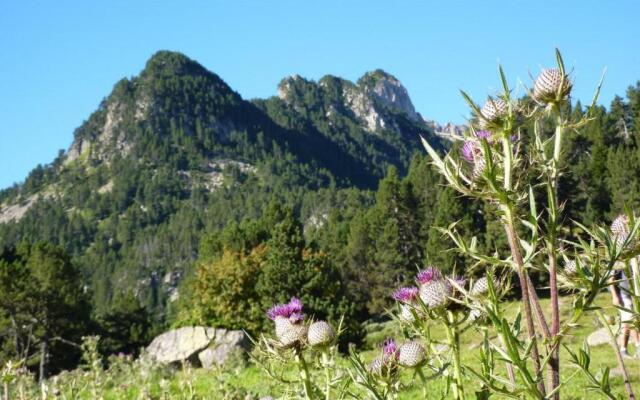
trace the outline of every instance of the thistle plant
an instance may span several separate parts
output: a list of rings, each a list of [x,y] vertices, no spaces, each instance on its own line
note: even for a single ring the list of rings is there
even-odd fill
[[[347,373],[336,364],[337,348],[337,341],[342,329],[341,320],[336,331],[327,321],[305,320],[302,301],[294,297],[287,303],[274,305],[266,314],[274,323],[274,337],[262,335],[257,341],[252,339],[255,345],[252,358],[267,374],[271,378],[285,388],[282,394],[284,398],[325,399],[342,398],[346,395],[349,382]],[[292,377],[288,372],[292,363],[295,364],[296,375]]]
[[[398,305],[392,315],[402,329],[403,341],[387,340],[370,363],[353,350],[350,355],[351,370],[332,375],[329,368],[324,391],[314,378],[305,354],[315,346],[330,346],[333,331],[327,323],[305,323],[299,299],[275,307],[268,313],[275,325],[275,341],[262,337],[260,347],[268,360],[294,358],[298,367],[298,378],[290,380],[270,367],[265,368],[271,376],[290,386],[289,395],[307,398],[338,396],[361,397],[345,383],[342,391],[334,390],[345,374],[372,399],[396,398],[405,387],[401,378],[406,370],[413,373],[413,382],[420,382],[426,399],[429,379],[445,379],[447,384],[442,397],[462,400],[471,394],[465,382],[475,380],[480,386],[474,397],[484,400],[495,394],[506,398],[559,399],[564,384],[579,372],[589,381],[587,388],[611,399],[620,398],[620,388],[612,388],[609,368],[593,372],[589,347],[571,348],[564,341],[585,315],[594,315],[608,330],[612,349],[623,376],[625,392],[630,399],[636,398],[614,333],[603,311],[595,305],[597,295],[613,283],[616,270],[622,270],[631,282],[627,290],[634,307],[620,307],[634,317],[625,322],[640,328],[640,268],[638,264],[640,221],[632,211],[621,214],[611,225],[597,224],[590,226],[567,218],[559,189],[561,178],[566,172],[564,144],[568,135],[579,135],[582,128],[591,120],[602,82],[598,87],[588,112],[577,121],[570,117],[572,81],[557,50],[557,65],[543,70],[534,80],[527,100],[513,97],[503,70],[499,68],[503,91],[490,96],[481,107],[462,91],[473,115],[468,131],[457,139],[462,142],[443,157],[425,139],[421,140],[436,169],[444,178],[446,184],[461,194],[484,202],[500,222],[509,248],[484,252],[475,236],[469,240],[462,236],[454,223],[437,229],[451,240],[452,248],[470,262],[466,269],[470,276],[445,275],[439,268],[432,266],[418,272],[413,286],[400,287],[390,294]],[[477,365],[465,365],[461,356],[460,338],[469,332],[481,337]],[[549,282],[550,310],[543,310],[530,274],[534,271]],[[515,316],[505,311],[503,295],[511,290],[511,278],[519,291],[521,306]],[[565,348],[577,372],[565,375],[565,382],[560,381],[560,347]],[[561,289],[572,301],[566,317],[561,319],[559,296]],[[330,357],[321,352],[318,370],[330,365],[338,372]],[[472,279],[471,274],[483,270],[482,276]]]
[[[606,286],[616,265],[628,255],[628,274],[634,281],[632,297],[637,304],[638,282],[636,254],[628,251],[633,234],[627,223],[634,218],[616,220],[610,230],[599,226],[588,228],[577,222],[568,226],[558,189],[559,181],[564,171],[564,143],[566,134],[579,134],[580,128],[589,123],[600,89],[599,85],[588,113],[581,120],[571,121],[568,112],[573,83],[566,70],[560,53],[556,51],[557,67],[542,70],[534,82],[530,96],[533,102],[527,103],[513,98],[503,70],[499,69],[503,92],[490,97],[481,108],[467,94],[462,92],[474,115],[470,130],[464,137],[460,157],[453,151],[443,157],[424,139],[422,141],[436,168],[450,186],[462,194],[488,203],[502,223],[509,247],[509,255],[485,254],[480,250],[475,238],[468,242],[456,231],[455,223],[440,230],[454,242],[455,249],[476,263],[471,267],[516,273],[521,293],[522,316],[510,322],[504,315],[498,298],[493,293],[474,314],[483,312],[500,337],[501,344],[487,346],[489,352],[506,361],[508,378],[501,381],[489,367],[473,372],[488,390],[512,397],[526,395],[532,398],[559,398],[561,389],[559,350],[563,339],[584,312],[591,311],[602,317],[602,312],[592,307],[595,296]],[[540,305],[530,274],[532,270],[548,276],[550,296],[550,324]],[[561,321],[558,296],[562,282],[574,296],[572,316],[566,321]],[[448,292],[447,283],[443,282],[429,291]],[[542,127],[551,122],[556,127],[552,134],[547,132]],[[428,301],[429,297],[421,296],[425,307],[440,306]],[[630,385],[626,385],[629,397],[634,397]],[[543,374],[545,367],[549,371],[546,383]],[[520,138],[527,134],[526,147]],[[521,322],[526,336],[520,336]],[[515,385],[515,379],[520,379],[523,384]],[[561,261],[566,267],[559,271]]]
[[[426,389],[426,379],[422,366],[433,372],[432,377],[445,376],[449,388],[445,395],[455,399],[465,399],[465,391],[463,379],[467,369],[461,361],[460,335],[469,329],[477,329],[486,337],[486,329],[482,329],[486,314],[482,305],[488,293],[497,294],[501,283],[493,277],[483,277],[472,282],[456,276],[444,276],[437,267],[431,266],[426,269],[418,272],[415,279],[417,286],[400,288],[393,293],[393,297],[398,303],[397,318],[409,340],[400,349],[398,365],[413,367]],[[402,349],[413,350],[410,354],[420,354],[420,363],[412,365],[406,361]],[[432,330],[443,327],[446,335],[444,343],[433,339]],[[423,343],[430,349],[428,353],[422,343]],[[417,346],[423,351],[416,350]]]

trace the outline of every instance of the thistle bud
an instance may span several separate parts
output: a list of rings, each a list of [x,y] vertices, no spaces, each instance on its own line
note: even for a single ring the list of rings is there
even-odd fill
[[[423,346],[419,343],[415,341],[409,341],[400,346],[398,353],[398,364],[404,367],[409,368],[413,368],[423,363],[426,357],[426,352]]]
[[[276,319],[276,336],[283,348],[291,347],[305,343],[307,335],[307,327],[303,324],[298,324],[294,323],[284,318],[280,317]]]
[[[367,369],[373,375],[383,375],[383,368],[384,364],[382,358],[380,357],[376,357],[370,364]]]
[[[395,341],[391,340],[387,340],[383,345],[382,354],[371,362],[367,370],[373,375],[378,376],[388,376],[394,374],[397,370],[397,364],[399,353]]]
[[[572,88],[572,84],[567,75],[563,75],[559,69],[554,68],[552,69],[543,69],[542,71],[535,81],[533,93],[533,97],[536,101],[546,103],[552,103],[557,101],[566,99]]]
[[[630,224],[629,217],[625,214],[620,214],[612,223],[611,230],[614,235],[617,244],[620,248],[627,239],[630,233],[629,222]]]
[[[483,175],[486,168],[486,162],[484,158],[480,157],[474,161],[472,172],[472,175],[473,179],[477,179],[481,177]]]
[[[449,298],[453,292],[451,284],[448,282],[441,279],[437,280],[434,280],[420,287],[420,298],[429,308],[436,308],[444,306],[449,302]]]
[[[332,343],[335,338],[335,334],[333,328],[327,322],[323,321],[318,321],[311,324],[308,329],[308,335],[307,333],[308,343],[312,346],[317,347],[321,347],[326,346]]]
[[[487,295],[489,291],[489,287],[488,278],[484,276],[475,281],[471,290],[470,291],[470,295],[473,297],[481,297]],[[493,282],[492,281],[494,289],[498,289],[501,283],[494,277]]]
[[[404,287],[397,290],[393,293],[393,298],[397,301],[401,303],[400,307],[400,311],[399,320],[406,322],[413,322],[415,318],[414,317],[414,311],[412,311],[413,306],[416,305],[416,301],[419,293],[419,289],[415,287]]]
[[[500,124],[503,118],[507,115],[508,109],[508,105],[505,101],[501,99],[497,99],[489,98],[482,108],[480,112],[479,124],[482,129],[486,129],[496,124]]]
[[[578,270],[577,268],[577,264],[575,260],[571,259],[566,262],[564,267],[565,273],[567,276],[571,276],[576,274]]]
[[[290,302],[285,304],[278,304],[273,307],[267,312],[267,316],[274,321],[276,337],[283,347],[290,347],[302,344],[306,341],[307,328],[302,322],[304,316],[302,312],[303,305],[299,298],[291,298]]]
[[[442,279],[442,275],[439,269],[435,267],[431,266],[423,270],[419,271],[416,277],[416,283],[421,286],[430,283],[431,281],[438,280]]]

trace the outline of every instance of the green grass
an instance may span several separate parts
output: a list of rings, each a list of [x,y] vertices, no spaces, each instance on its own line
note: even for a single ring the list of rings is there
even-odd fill
[[[46,399],[176,399],[258,399],[262,396],[271,395],[275,398],[282,397],[282,388],[255,364],[234,363],[223,370],[193,369],[187,366],[177,371],[167,367],[156,366],[143,360],[131,361],[125,359],[111,358],[111,367],[107,370],[78,369],[64,373],[47,382],[49,395]],[[562,399],[602,398],[599,394],[586,390],[587,381],[580,372],[568,362],[568,356],[564,348],[561,354],[561,379],[563,383]],[[361,354],[366,363],[378,354],[380,344],[390,337],[402,342],[402,335],[396,323],[368,324],[364,348]],[[478,370],[479,364],[478,357],[481,338],[475,329],[469,329],[461,336],[462,364]],[[586,314],[564,342],[573,349],[579,348],[588,335],[599,327],[593,314]],[[40,389],[31,376],[21,376],[10,385],[11,398],[22,399],[40,398]],[[591,348],[591,371],[595,373],[600,368],[608,367],[614,371],[618,366],[612,349],[608,344]],[[417,379],[413,379],[412,372],[404,370],[401,380],[405,388],[399,399],[421,399],[423,388]],[[428,382],[427,399],[441,399],[446,388],[445,378],[438,377]],[[635,390],[640,393],[640,360],[625,360]],[[597,300],[596,304],[602,307],[609,316],[618,313],[611,305],[609,296],[603,293]],[[465,385],[467,399],[475,398],[474,392],[479,389],[479,384],[467,373]],[[616,375],[611,380],[615,392],[626,398],[621,377]],[[570,298],[563,298],[561,308],[564,312],[563,319],[567,319],[571,310]],[[284,376],[296,377],[296,369],[293,364],[283,365]],[[520,307],[518,301],[506,304],[508,314],[514,316]],[[431,333],[436,340],[444,336],[443,330],[435,326]],[[346,358],[340,357],[337,362],[341,367],[347,367],[349,363]],[[549,300],[542,300],[543,309],[548,309]],[[499,364],[500,372],[504,374],[504,366]],[[21,390],[26,394],[22,397],[18,395]]]
[[[243,369],[225,374],[225,382],[231,387],[238,387],[256,395],[278,394],[277,385],[266,377],[257,366],[251,365]],[[561,352],[561,380],[563,384],[562,399],[582,399],[588,396],[600,398],[599,394],[590,392],[585,388],[587,381],[577,369],[568,362],[568,355],[564,349]],[[563,342],[573,349],[579,348],[588,335],[599,327],[593,314],[587,314],[580,320],[578,325]],[[478,368],[478,347],[482,338],[472,329],[464,333],[461,338],[462,358],[463,364]],[[612,348],[608,345],[602,345],[591,348],[591,368],[593,372],[605,367],[615,370],[617,365]],[[220,375],[202,370],[195,370],[193,377],[198,393],[215,398],[214,392],[219,388]],[[390,336],[402,340],[402,336],[394,322],[371,326],[365,343],[374,347]],[[418,380],[413,379],[412,373],[405,371],[401,381],[408,387],[399,398],[404,399],[422,399],[422,388]],[[640,392],[640,360],[625,360],[635,390]],[[429,381],[428,388],[429,398],[440,399],[445,389],[445,379],[439,378]],[[618,312],[610,305],[610,297],[604,293],[597,300],[597,304],[604,308],[607,315],[614,315]],[[465,388],[467,397],[475,399],[474,392],[479,389],[478,383],[467,374]],[[617,393],[625,395],[621,376],[612,376],[612,386]],[[564,312],[563,318],[568,318],[571,309],[570,298],[563,298],[561,308]],[[369,350],[362,353],[365,360],[371,360],[376,354],[376,350]],[[515,314],[520,306],[518,302],[508,304],[508,311]],[[434,339],[444,337],[444,331],[434,329]],[[548,309],[549,304],[548,300],[542,299],[543,309]],[[346,365],[348,361],[343,358],[339,361]],[[180,373],[172,379],[180,380]],[[295,367],[290,366],[292,375]],[[633,352],[633,345],[629,349]]]

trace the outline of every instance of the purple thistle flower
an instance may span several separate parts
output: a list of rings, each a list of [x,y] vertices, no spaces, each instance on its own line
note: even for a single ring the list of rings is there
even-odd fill
[[[415,287],[404,287],[397,290],[393,293],[393,298],[397,301],[405,303],[411,303],[416,299],[418,295],[419,289]]]
[[[384,342],[383,347],[383,355],[385,359],[385,360],[396,359],[397,359],[398,355],[398,347],[396,343],[393,339],[388,339]]]
[[[478,149],[477,143],[474,141],[467,140],[469,141],[465,141],[463,145],[461,150],[462,158],[469,162],[473,162],[474,160],[474,156],[476,152]]]
[[[416,276],[416,281],[419,285],[423,285],[433,280],[441,279],[442,276],[440,271],[435,267],[431,266],[426,269],[418,272]]]
[[[490,143],[492,142],[491,137],[492,137],[492,133],[490,131],[486,130],[475,131],[475,136],[479,139],[485,139]]]
[[[278,317],[286,318],[295,323],[300,321],[305,317],[302,313],[303,304],[300,299],[293,297],[289,303],[281,304],[277,304],[270,309],[267,313],[268,319],[274,320]]]

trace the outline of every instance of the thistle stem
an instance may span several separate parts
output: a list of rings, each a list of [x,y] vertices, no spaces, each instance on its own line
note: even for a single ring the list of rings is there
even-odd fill
[[[321,361],[325,374],[325,399],[330,400],[331,386],[331,376],[330,365],[331,363],[327,348],[321,352]]]
[[[422,392],[423,398],[427,399],[427,381],[426,377],[425,377],[421,367],[417,367],[419,368],[416,368],[416,372],[419,377],[422,384]]]
[[[548,252],[550,293],[551,307],[551,334],[554,338],[558,335],[560,327],[559,305],[557,279],[557,232],[558,202],[558,186],[559,166],[563,133],[565,128],[564,127],[561,115],[559,113],[555,133],[554,148],[550,180],[550,187],[548,191],[549,229],[547,242]],[[552,352],[549,362],[549,374],[552,391],[558,387],[560,382],[559,375],[560,371],[559,348],[555,347]],[[557,400],[560,396],[557,390],[552,397]]]
[[[508,361],[505,361],[505,362],[507,373],[511,387],[512,390],[516,388],[516,384],[515,375],[514,371],[513,364]],[[501,335],[500,337],[500,341],[502,348],[506,350],[506,345],[503,337]]]
[[[295,361],[298,366],[300,380],[301,380],[306,400],[313,400],[312,389],[308,367],[302,353],[300,349],[295,349]]]
[[[598,309],[596,313],[602,324],[607,328],[607,332],[609,336],[611,345],[613,349],[617,359],[618,365],[621,370],[624,382],[625,388],[630,400],[635,400],[636,398],[630,382],[629,376],[617,342],[616,337],[608,323],[602,311]]]
[[[532,315],[529,291],[529,280],[525,269],[516,231],[515,232],[513,213],[510,204],[502,204],[502,210],[504,214],[504,226],[511,252],[513,261],[515,263],[522,292],[522,298],[523,310],[529,338],[532,342],[531,354],[533,359],[534,370],[536,377],[539,381],[538,386],[539,391],[544,395],[546,392],[544,383],[540,376],[540,357],[536,341],[536,334],[534,325]],[[509,137],[502,136],[502,144],[504,156],[504,188],[508,193],[511,189],[512,149]]]
[[[447,318],[446,331],[448,342],[452,356],[453,378],[452,389],[454,400],[464,400],[464,389],[462,380],[460,356],[460,339],[454,315],[451,311],[447,311]]]

